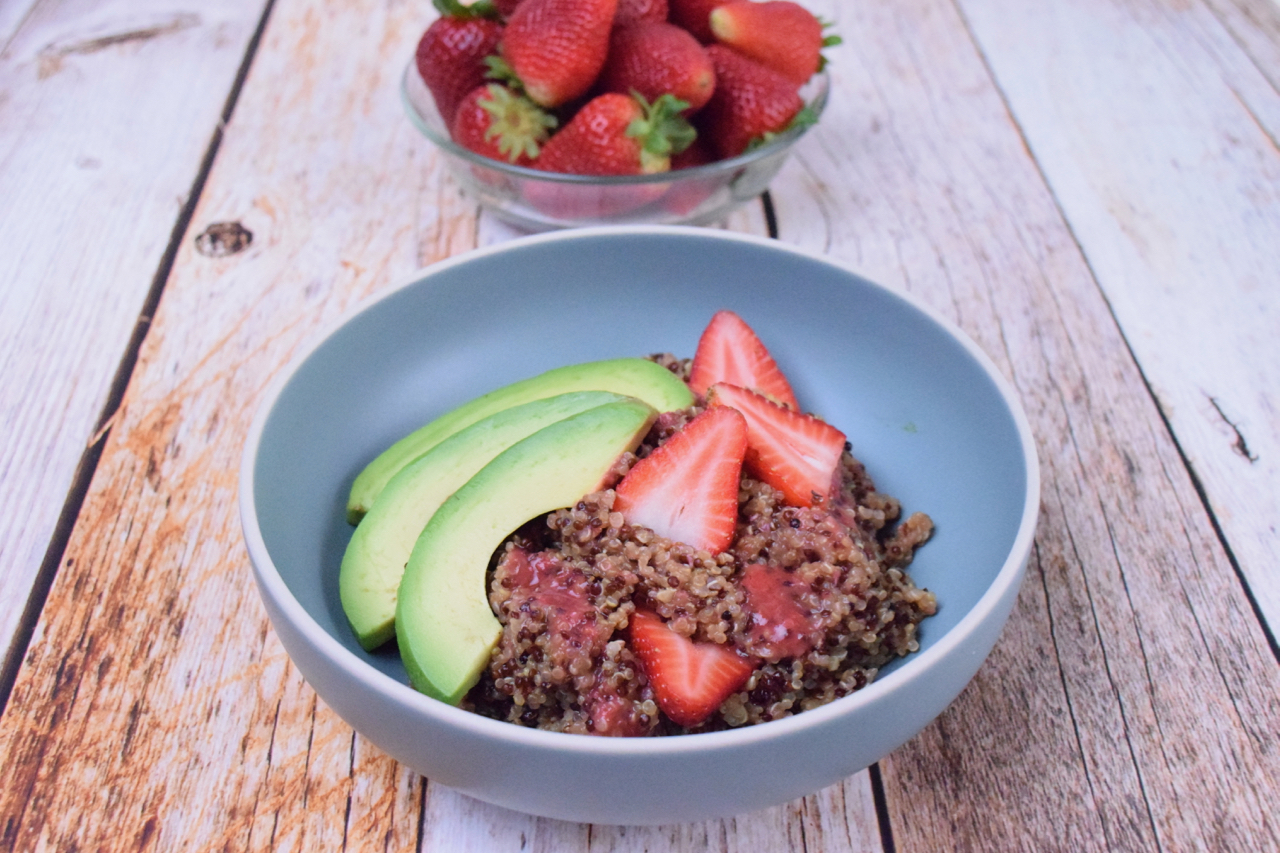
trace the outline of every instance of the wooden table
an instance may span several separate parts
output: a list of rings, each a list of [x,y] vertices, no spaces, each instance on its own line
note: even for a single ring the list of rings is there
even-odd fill
[[[237,470],[245,433],[267,381],[316,330],[419,266],[516,235],[465,199],[400,111],[397,79],[432,11],[424,0],[220,0],[10,0],[0,5],[0,643],[0,848],[7,850],[736,850],[1280,850],[1280,150],[1280,9],[1270,0],[953,0],[871,0],[842,7],[832,105],[765,196],[721,223],[818,251],[918,297],[957,322],[990,354],[1021,395],[1037,438],[1045,483],[1038,539],[1016,609],[995,651],[960,699],[921,735],[867,771],[795,803],[708,824],[639,829],[563,824],[490,808],[420,778],[380,753],[321,704],[284,655],[255,593],[236,515]]]

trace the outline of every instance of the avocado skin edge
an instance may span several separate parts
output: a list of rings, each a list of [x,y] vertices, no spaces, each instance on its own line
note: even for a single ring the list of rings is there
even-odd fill
[[[649,405],[633,400],[598,407],[550,425],[500,453],[440,507],[419,537],[400,583],[396,619],[400,653],[413,686],[421,692],[456,706],[478,680],[502,631],[488,601],[487,574],[492,554],[512,531],[539,515],[575,504],[582,496],[598,489],[621,454],[636,448],[658,413]]]
[[[685,383],[664,367],[643,358],[621,358],[560,367],[511,384],[474,399],[440,416],[401,439],[385,450],[365,467],[353,482],[347,504],[347,519],[352,524],[358,523],[396,473],[452,434],[489,415],[529,401],[572,391],[608,391],[642,400],[660,412],[684,409],[694,404],[693,395]]]
[[[339,570],[339,595],[345,615],[361,646],[368,651],[376,648],[395,637],[394,620],[397,592],[403,572],[418,536],[443,502],[500,452],[547,425],[598,406],[629,399],[611,392],[581,391],[534,400],[495,413],[451,435],[398,472],[385,486],[378,502],[366,514],[348,542]]]

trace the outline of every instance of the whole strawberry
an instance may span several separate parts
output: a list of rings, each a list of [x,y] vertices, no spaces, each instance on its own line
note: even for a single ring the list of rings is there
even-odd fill
[[[667,93],[687,103],[687,115],[697,111],[710,99],[715,85],[714,69],[705,49],[686,30],[666,22],[644,22],[615,27],[610,37],[608,58],[599,78],[598,88],[604,91],[623,93],[637,92],[647,100],[654,101]]]
[[[614,23],[615,27],[641,22],[651,22],[666,21],[668,17],[668,0],[618,0]]]
[[[729,0],[669,0],[669,21],[687,30],[704,45],[714,41],[714,36],[710,28],[709,17],[712,10]]]
[[[502,24],[494,19],[495,11],[486,3],[476,3],[469,7],[456,0],[434,0],[434,5],[441,14],[425,31],[419,41],[415,55],[417,69],[428,88],[446,125],[450,125],[458,104],[466,94],[484,82],[486,77],[485,57],[496,53],[503,31]]]
[[[450,135],[458,144],[484,156],[527,167],[531,166],[555,124],[555,119],[523,96],[498,83],[489,83],[472,90],[458,105]]]
[[[714,9],[709,16],[710,28],[717,41],[732,47],[743,54],[778,71],[798,85],[804,84],[820,67],[822,48],[829,42],[824,39],[822,22],[805,8],[789,0],[769,0],[762,2],[747,0],[733,0]]]
[[[651,105],[621,93],[605,93],[594,98],[584,105],[565,126],[548,140],[534,164],[535,168],[545,171],[584,175],[619,175],[656,173],[669,170],[671,153],[687,146],[693,140],[694,130],[678,113],[686,105],[666,94]]]
[[[755,142],[768,140],[771,136],[789,128],[797,119],[804,120],[801,112],[804,106],[796,84],[776,71],[721,45],[711,45],[707,49],[716,72],[716,88],[713,96],[696,118],[699,132],[719,159],[725,159],[741,155]]]
[[[618,0],[522,0],[508,20],[501,45],[501,54],[531,99],[544,107],[552,108],[568,102],[586,93],[594,82],[605,62],[609,39]]]

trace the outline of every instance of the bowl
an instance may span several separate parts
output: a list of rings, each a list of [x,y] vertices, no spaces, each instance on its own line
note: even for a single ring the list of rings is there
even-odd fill
[[[439,149],[446,167],[468,195],[503,220],[527,231],[594,225],[640,223],[669,224],[703,224],[720,219],[737,206],[760,195],[780,169],[797,141],[805,134],[807,127],[794,128],[741,156],[704,165],[653,175],[621,176],[590,176],[548,173],[481,156],[453,142],[415,63],[411,61],[402,76],[401,95],[410,121]],[[819,72],[800,92],[816,119],[825,107],[830,83],[827,73]]]
[[[243,530],[257,583],[274,629],[299,670],[324,702],[371,742],[425,777],[487,802],[546,817],[605,824],[675,823],[743,813],[788,801],[825,787],[879,760],[924,728],[961,692],[996,642],[1014,601],[1032,543],[1039,500],[1039,473],[1031,432],[1015,395],[987,357],[956,328],[913,300],[858,276],[843,266],[766,239],[690,227],[616,226],[535,235],[455,257],[422,270],[359,309],[314,343],[272,382],[248,436],[242,461],[240,495]],[[918,584],[935,591],[940,609],[921,624],[919,651],[886,667],[877,680],[850,696],[791,717],[739,729],[662,738],[602,738],[529,729],[472,714],[413,691],[395,651],[364,652],[346,623],[338,597],[338,568],[351,531],[345,519],[345,497],[356,473],[383,448],[436,415],[491,389],[562,364],[664,351],[691,356],[704,324],[720,308],[732,308],[753,325],[791,380],[800,401],[843,429],[880,489],[934,518],[936,536],[918,552],[910,570]]]

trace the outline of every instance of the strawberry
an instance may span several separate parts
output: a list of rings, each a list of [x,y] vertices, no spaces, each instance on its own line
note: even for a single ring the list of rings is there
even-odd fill
[[[533,101],[547,108],[559,106],[585,94],[594,82],[605,62],[610,34],[618,0],[522,0],[508,20],[501,45],[502,55]]]
[[[582,107],[564,127],[547,141],[534,165],[539,170],[584,175],[615,175],[656,173],[668,170],[672,152],[687,146],[693,135],[692,127],[677,114],[685,105],[667,94],[650,105],[630,96],[617,93],[607,93],[595,97]]]
[[[645,458],[636,463],[615,488],[616,496],[614,507],[628,523],[648,527],[663,537],[688,544],[696,549],[719,553],[727,549],[733,538],[737,519],[739,481],[747,444],[747,425],[742,415],[733,409],[722,407],[703,411]]]
[[[729,0],[669,0],[669,21],[687,30],[704,45],[715,41],[709,23],[709,16],[712,10]]]
[[[702,204],[714,195],[724,182],[715,174],[693,178],[685,175],[681,181],[672,183],[662,199],[662,206],[664,210],[682,217],[688,217]],[[705,144],[696,138],[693,143],[683,151],[671,156],[671,170],[694,168],[714,162],[714,158]]]
[[[748,428],[748,447],[744,462],[746,469],[754,476],[782,492],[787,503],[795,506],[808,507],[824,502],[830,494],[833,479],[845,445],[845,434],[816,417],[783,407],[752,391],[728,384],[715,384],[707,392],[709,406],[729,406],[744,414]]]
[[[713,10],[709,16],[710,27],[717,41],[779,72],[797,85],[803,85],[820,67],[821,51],[825,44],[822,23],[807,9],[789,0],[768,0],[764,2],[749,0],[733,0]]]
[[[710,164],[716,160],[704,142],[699,138],[695,138],[693,142],[682,152],[673,153],[671,160],[671,169],[673,170],[693,168]]]
[[[651,22],[666,21],[668,16],[668,0],[618,0],[614,23],[614,27],[643,22]]]
[[[514,12],[517,6],[520,4],[521,0],[492,0],[492,3],[502,18],[509,18]]]
[[[496,53],[503,31],[503,25],[492,18],[492,9],[485,4],[477,3],[470,7],[462,5],[458,0],[434,0],[436,8],[442,13],[424,32],[416,48],[415,60],[419,73],[430,91],[446,127],[451,125],[457,106],[468,93],[486,81],[485,57]]]
[[[638,609],[629,618],[629,643],[653,689],[659,707],[672,721],[687,728],[698,726],[712,715],[728,697],[743,688],[756,666],[730,648],[712,643],[697,643],[673,631],[654,612]]]
[[[714,70],[705,50],[689,32],[663,21],[616,26],[610,36],[608,56],[597,85],[603,91],[625,93],[637,92],[647,100],[654,101],[668,93],[687,104],[686,115],[702,107],[712,95],[715,83]]]
[[[790,384],[763,343],[749,325],[733,311],[721,310],[714,315],[701,336],[691,365],[689,385],[696,394],[705,395],[710,386],[717,383],[727,383],[753,390],[793,410],[800,410]]]
[[[555,119],[521,95],[498,83],[490,83],[473,89],[459,104],[451,130],[451,136],[458,144],[484,156],[509,162],[521,166],[530,167],[555,124]]]
[[[797,120],[804,120],[804,106],[795,84],[779,73],[722,45],[712,45],[706,48],[715,68],[716,88],[711,98],[697,117],[697,125],[718,157],[724,159],[741,155],[753,145],[787,129]]]

